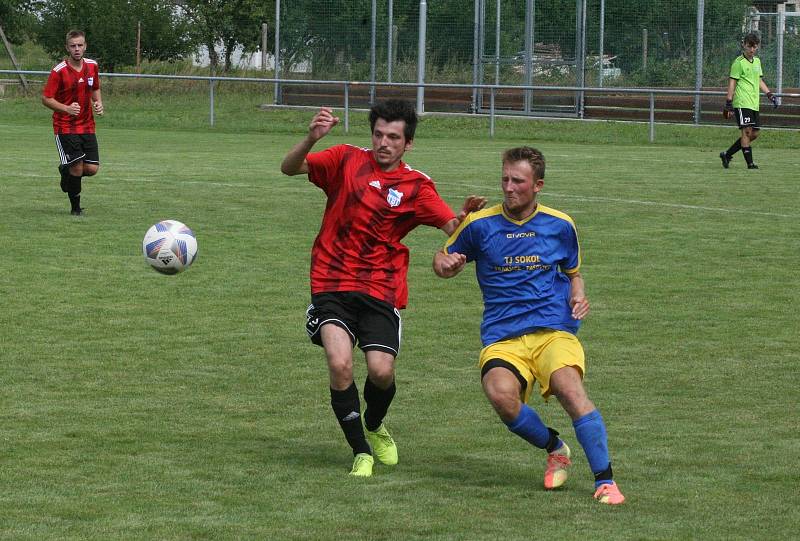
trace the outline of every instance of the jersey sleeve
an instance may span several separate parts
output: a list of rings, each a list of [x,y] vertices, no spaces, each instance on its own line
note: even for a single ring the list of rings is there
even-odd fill
[[[730,71],[729,77],[736,80],[740,79],[742,75],[741,66],[740,61],[739,63],[738,59],[732,63]]]
[[[471,261],[475,260],[477,254],[475,248],[474,238],[476,234],[476,226],[472,219],[472,215],[468,215],[446,242],[443,251],[448,254],[457,253],[463,254],[467,257],[467,261]]]
[[[58,91],[60,76],[55,70],[51,70],[46,83],[43,89],[42,93],[43,97],[48,98],[55,98]]]
[[[417,220],[422,224],[440,228],[455,217],[455,215],[449,206],[441,198],[432,182],[427,180],[423,182],[415,201],[415,212]]]
[[[306,161],[308,165],[308,178],[312,183],[326,191],[337,179],[342,176],[337,174],[341,166],[345,147],[344,145],[336,145],[320,152],[310,153],[306,156]]]
[[[565,222],[562,234],[562,241],[565,248],[565,257],[560,261],[559,265],[562,271],[567,274],[572,274],[579,271],[581,262],[580,249],[575,225],[571,222]]]
[[[94,80],[92,86],[92,91],[100,90],[101,86],[99,72],[99,67],[96,63],[94,66]]]

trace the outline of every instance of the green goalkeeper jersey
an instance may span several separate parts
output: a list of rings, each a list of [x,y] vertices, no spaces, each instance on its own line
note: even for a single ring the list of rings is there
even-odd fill
[[[744,55],[740,55],[734,61],[731,67],[730,74],[730,78],[737,80],[733,100],[733,107],[738,108],[744,108],[759,111],[760,81],[763,74],[760,59],[754,56],[752,62],[748,60]]]

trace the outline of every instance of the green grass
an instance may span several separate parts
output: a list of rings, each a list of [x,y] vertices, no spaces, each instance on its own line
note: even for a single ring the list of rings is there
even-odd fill
[[[522,141],[542,148],[549,162],[543,202],[573,215],[581,235],[585,276],[593,311],[580,332],[588,358],[587,388],[607,421],[616,476],[629,502],[612,510],[591,501],[591,476],[566,416],[556,402],[531,404],[572,443],[575,467],[567,488],[554,494],[541,490],[544,456],[506,431],[481,394],[476,366],[481,301],[471,271],[447,282],[432,275],[429,259],[445,238],[432,228],[411,233],[410,306],[404,313],[404,346],[398,364],[398,394],[387,421],[400,447],[400,465],[378,468],[371,480],[348,479],[349,453],[330,410],[323,353],[308,343],[303,327],[310,248],[324,207],[323,194],[302,178],[281,176],[278,162],[307,126],[309,112],[265,112],[221,102],[217,128],[209,129],[202,99],[185,96],[149,105],[109,93],[99,128],[102,169],[84,184],[85,218],[69,217],[67,200],[57,188],[55,151],[46,110],[32,99],[0,100],[2,188],[0,283],[0,539],[534,539],[793,539],[800,516],[798,460],[798,311],[793,307],[800,284],[795,268],[799,250],[797,132],[766,132],[753,148],[761,170],[748,173],[738,155],[730,170],[721,169],[717,155],[736,131],[659,126],[659,145],[645,145],[646,128],[631,124],[507,121],[492,141],[478,121],[427,117],[407,161],[434,176],[443,197],[454,206],[472,192],[498,200],[499,151]],[[148,270],[141,255],[140,240],[151,223],[164,218],[181,219],[197,232],[200,254],[190,271],[170,278]],[[319,144],[368,143],[363,116],[354,116],[351,135],[336,134]],[[356,380],[363,383],[364,365],[359,359]]]

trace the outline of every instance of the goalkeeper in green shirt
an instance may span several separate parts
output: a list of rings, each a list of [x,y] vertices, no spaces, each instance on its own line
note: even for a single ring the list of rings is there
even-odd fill
[[[723,115],[727,120],[733,114],[736,118],[741,135],[727,151],[720,153],[723,167],[728,168],[733,155],[741,149],[744,156],[748,169],[759,169],[753,161],[751,144],[758,136],[760,131],[759,114],[759,106],[760,90],[764,91],[768,100],[777,108],[778,100],[763,81],[763,74],[760,59],[755,55],[760,45],[759,35],[755,33],[748,33],[744,38],[742,43],[743,53],[736,58],[731,66],[725,106],[723,110]]]

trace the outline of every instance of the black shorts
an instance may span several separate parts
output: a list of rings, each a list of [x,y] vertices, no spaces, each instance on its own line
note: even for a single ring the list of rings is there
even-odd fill
[[[99,165],[99,152],[96,134],[56,134],[55,139],[60,158],[61,165],[68,165],[80,161],[87,163]]]
[[[390,304],[363,293],[355,292],[327,292],[329,293],[312,294],[312,303],[308,308],[306,314],[307,318],[306,331],[314,344],[322,346],[320,329],[324,324],[335,324],[348,332],[352,343],[365,352],[373,350],[385,351],[395,356],[399,354],[402,326],[399,310]]]
[[[737,122],[739,128],[752,127],[750,128],[760,129],[759,116],[759,111],[757,111],[745,108],[735,108],[734,112]]]

